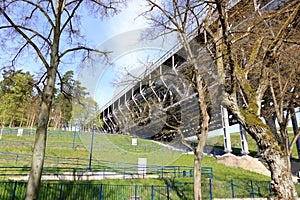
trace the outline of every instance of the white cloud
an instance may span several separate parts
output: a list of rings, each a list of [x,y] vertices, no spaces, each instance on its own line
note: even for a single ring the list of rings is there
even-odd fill
[[[130,0],[132,1],[128,1],[127,7],[123,9],[120,13],[112,17],[101,20],[96,18],[92,18],[87,16],[84,17],[83,31],[86,35],[87,39],[92,45],[96,46],[102,43],[112,37],[121,33],[137,29],[146,27],[146,22],[144,18],[139,16],[144,8],[143,1]]]

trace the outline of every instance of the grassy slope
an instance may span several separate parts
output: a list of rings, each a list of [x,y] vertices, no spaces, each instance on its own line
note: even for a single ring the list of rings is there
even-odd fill
[[[80,150],[72,150],[73,134],[72,132],[63,132],[57,133],[51,132],[48,137],[46,156],[57,156],[67,158],[88,158],[89,154],[88,150],[82,146]],[[213,157],[206,156],[203,162],[203,166],[209,166],[213,167],[215,179],[226,180],[236,179],[259,180],[269,180],[269,178],[265,176],[255,173],[251,172],[247,170],[231,168],[226,166],[222,164],[217,163]],[[34,141],[34,135],[25,135],[21,137],[18,137],[14,134],[3,134],[2,140],[0,141],[5,148],[1,148],[0,152],[16,152],[26,154],[31,154],[31,147],[27,145],[24,145]],[[193,166],[193,155],[188,154],[184,154],[170,165],[181,166]],[[111,137],[113,142],[117,144],[122,148],[122,144],[131,143],[131,138],[118,135],[109,135],[105,137]],[[148,140],[139,139],[139,145],[148,146],[154,146],[157,145]],[[232,134],[232,144],[238,143],[239,138],[239,134]],[[18,141],[18,146],[14,146],[4,145],[14,141]],[[253,144],[250,139],[249,144],[250,148],[250,152],[256,150],[252,148]],[[78,138],[75,145],[80,146]],[[221,143],[217,142],[215,146],[221,146]],[[58,145],[62,148],[57,148]]]
[[[61,158],[88,158],[89,154],[88,148],[82,144],[80,140],[76,139],[75,142],[75,150],[72,150],[72,144],[74,139],[73,132],[62,132],[52,132],[48,135],[46,156],[57,156]],[[234,180],[240,180],[269,181],[270,178],[250,171],[238,168],[239,169],[228,167],[222,164],[217,163],[213,157],[205,156],[203,162],[203,166],[210,166],[213,168],[215,180],[215,184],[220,185],[219,191],[216,195],[225,193],[230,190],[230,186],[227,181]],[[31,154],[34,139],[34,135],[25,134],[21,137],[17,137],[16,134],[8,134],[4,133],[0,142],[0,153],[4,152],[8,153],[13,152],[21,154]],[[130,180],[107,180],[101,181],[101,183],[108,184],[130,184],[153,185],[165,185],[167,181],[172,181],[174,180],[158,179],[134,179]],[[186,166],[193,166],[193,155],[188,154],[184,154],[172,163],[169,165]],[[115,144],[120,144],[120,148],[124,148],[121,145],[132,142],[130,138],[118,135],[110,135],[107,137],[112,137],[111,141],[114,141]],[[238,154],[241,151],[239,133],[231,134],[231,139],[233,146],[234,153]],[[214,144],[215,148],[223,149],[223,137],[210,139],[212,144]],[[257,150],[255,142],[250,138],[248,136],[250,154],[254,156],[257,154]],[[156,145],[151,142],[152,141],[139,139],[139,145],[149,146],[151,147]],[[178,179],[175,181],[184,182],[191,182],[193,179]],[[297,191],[300,193],[300,185],[296,184]],[[4,162],[0,162],[0,167],[6,164],[4,159]],[[293,155],[297,155],[295,147],[293,150]],[[20,161],[18,165],[23,166]],[[94,182],[99,184],[99,181]],[[237,181],[237,184],[242,183]],[[223,186],[228,185],[228,187]]]

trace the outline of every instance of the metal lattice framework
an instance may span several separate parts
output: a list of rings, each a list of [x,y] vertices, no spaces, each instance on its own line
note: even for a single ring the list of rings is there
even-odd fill
[[[144,73],[140,75],[139,79],[128,84],[126,88],[119,93],[101,109],[101,116],[104,122],[103,131],[110,133],[118,133],[134,135],[140,137],[155,139],[170,142],[176,139],[176,130],[180,129],[185,137],[194,136],[200,119],[199,117],[198,94],[196,93],[188,73],[189,65],[188,60],[185,55],[182,45],[178,43],[169,51],[148,68]],[[213,62],[207,49],[203,47],[200,53],[198,66],[200,66],[200,70],[204,72],[203,76],[208,86],[210,92],[212,104],[211,112],[210,131],[221,130],[224,137],[225,151],[231,151],[230,137],[227,130],[229,123],[234,124],[234,120],[231,120],[225,108],[222,108],[218,98],[218,88],[216,71]],[[261,9],[269,10],[277,8],[281,2],[272,0]],[[241,127],[241,140],[244,153],[248,153],[247,144],[244,131]],[[196,44],[195,48],[199,49],[199,45],[196,41],[197,34],[191,33],[190,38],[190,42]],[[234,6],[240,1],[232,1],[230,7]]]

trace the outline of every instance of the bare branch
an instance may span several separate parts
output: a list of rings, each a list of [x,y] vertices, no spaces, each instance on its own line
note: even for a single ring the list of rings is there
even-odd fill
[[[172,16],[169,12],[153,1],[151,0],[147,0],[147,2],[149,2],[152,6],[151,11],[154,8],[158,8],[163,15],[168,18],[168,21],[169,19],[171,23],[176,27],[177,31],[180,31],[181,33],[182,29],[181,26],[178,24],[174,17],[175,16]]]
[[[14,62],[15,62],[17,58],[23,50],[29,43],[28,40],[18,51],[12,60],[12,66],[14,66]],[[33,36],[29,39],[31,40],[36,36]]]
[[[46,78],[47,72],[43,73],[43,75],[41,77],[34,85],[40,95],[42,95],[43,92],[42,91],[39,87],[38,85],[41,83],[43,83]]]
[[[118,11],[118,9],[114,6],[117,4],[121,4],[126,2],[126,0],[119,0],[113,1],[115,0],[110,0],[108,4],[103,3],[103,1],[99,0],[89,0],[93,3],[96,4],[97,7],[99,7],[103,8],[105,12],[101,14],[106,15],[108,14],[108,10],[112,10],[113,13],[117,13]]]
[[[290,144],[289,150],[287,151],[289,151],[289,155],[293,154],[292,153],[292,150],[294,146],[296,143],[296,142],[298,139],[300,135],[300,129],[298,129],[297,133],[295,135],[292,140]]]
[[[291,25],[296,18],[297,20],[298,13],[300,8],[300,4],[297,5],[297,6],[286,21],[279,31],[274,39],[274,41],[269,45],[267,50],[263,58],[264,61],[268,60],[267,63],[267,68],[270,58],[271,58],[275,56],[274,54],[276,49],[278,49],[281,44],[286,33],[290,30],[292,26]]]
[[[179,132],[181,136],[181,140],[184,145],[194,152],[195,152],[195,148],[190,144],[186,141],[184,135],[180,129]]]
[[[83,1],[79,1],[74,8],[71,13],[70,15],[68,11],[68,10],[65,9],[66,12],[67,10],[68,16],[68,17],[64,24],[62,26],[61,31],[62,31],[66,28],[67,24],[71,23],[70,24],[70,27],[72,27],[71,21],[79,7],[82,2]]]
[[[276,115],[277,115],[277,120],[278,118],[280,125],[282,122],[283,112],[281,112],[281,109],[277,101],[276,96],[272,82],[272,80],[268,81],[270,82],[270,90],[272,95],[272,99],[274,103]]]
[[[263,39],[264,39],[263,37],[259,37],[256,41],[254,45],[253,44],[253,48],[249,59],[247,63],[246,64],[245,68],[247,68],[252,67],[255,63],[259,54],[259,51],[262,45]]]
[[[68,49],[61,53],[59,57],[61,58],[67,54],[75,51],[79,51],[82,50],[90,52],[95,52],[100,54],[107,55],[108,53],[112,53],[110,52],[97,50],[97,49],[90,48],[83,46],[79,46],[77,47],[76,47]]]
[[[188,15],[190,9],[189,5],[190,7],[190,0],[187,0],[186,2],[184,14],[184,18],[182,22],[182,26],[185,27],[186,27],[187,23]]]
[[[49,40],[49,36],[48,38],[45,38],[42,34],[35,30],[21,25],[14,25],[16,26],[10,25],[12,26],[0,26],[0,29],[7,29],[11,28],[15,29],[15,27],[28,31],[34,34],[34,36],[38,36],[40,38],[46,43],[50,46],[51,46],[51,44]],[[51,32],[51,30],[49,34],[50,36]]]
[[[294,40],[284,39],[283,42],[286,43],[298,45],[300,45],[300,41]]]
[[[53,3],[55,2],[53,1],[49,1],[50,3],[51,9],[53,14],[54,12],[55,14],[55,7]]]
[[[51,18],[48,14],[47,11],[45,11],[41,5],[33,2],[34,1],[26,0],[22,0],[22,1],[27,3],[35,7],[36,8],[38,8],[46,18],[51,26],[53,27],[55,26]]]
[[[38,55],[38,57],[39,57],[46,68],[49,68],[49,65],[43,55],[38,46],[18,27],[19,26],[15,24],[2,8],[0,8],[0,13],[2,13],[2,14],[5,18],[13,27],[28,43],[32,46]]]

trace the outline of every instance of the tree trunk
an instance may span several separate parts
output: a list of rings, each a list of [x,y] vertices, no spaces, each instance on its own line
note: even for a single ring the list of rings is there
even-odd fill
[[[56,68],[53,67],[48,69],[48,76],[47,83],[44,89],[42,96],[42,102],[41,102],[37,128],[32,159],[31,169],[27,186],[26,195],[26,200],[34,200],[38,199],[40,184],[41,177],[44,163],[45,152],[46,148],[47,128],[48,123],[50,114],[50,110],[52,102],[52,98],[54,93],[55,82],[56,76]]]
[[[34,128],[33,127],[35,123],[35,120],[36,116],[34,113],[31,118],[30,127],[30,128]]]
[[[197,146],[197,150],[196,148],[194,154],[194,200],[202,200],[202,194],[201,183],[202,179],[201,174],[201,169],[203,154],[200,147],[200,141]]]
[[[291,118],[292,124],[294,135],[296,135],[298,131],[299,127],[298,128],[298,123],[295,111],[295,109],[291,109]],[[300,158],[300,138],[298,138],[296,142],[297,154],[299,160]]]
[[[27,116],[26,123],[26,127],[29,128],[30,120],[30,113],[28,113]]]
[[[262,159],[267,163],[269,167],[271,172],[272,182],[271,181],[272,188],[274,192],[275,198],[273,199],[283,200],[281,199],[290,200],[295,200],[297,199],[297,195],[295,187],[293,183],[291,172],[289,157],[289,156],[284,155],[280,155],[275,149],[271,147],[272,145],[270,144],[270,147],[264,150],[262,150]],[[265,155],[268,154],[270,155]]]
[[[282,199],[288,200],[297,199],[297,195],[295,187],[292,178],[290,161],[290,157],[282,147],[278,144],[276,140],[273,139],[273,136],[270,137],[271,131],[266,130],[264,126],[257,126],[256,129],[257,133],[260,133],[262,141],[258,145],[261,151],[261,158],[264,163],[266,163],[271,173],[272,183],[271,181],[272,188],[274,192],[275,199],[281,200]]]
[[[197,147],[194,151],[195,156],[194,163],[194,199],[197,200],[202,200],[202,187],[201,189],[202,177],[201,168],[202,164],[204,151],[204,147],[205,147],[208,134],[208,130],[210,117],[208,112],[207,95],[208,94],[206,90],[207,88],[204,86],[202,78],[199,71],[197,67],[195,65],[194,72],[195,70],[196,86],[199,97],[198,98],[198,102],[201,114],[201,121],[200,128],[201,126],[200,132],[196,132],[197,137],[199,140]]]
[[[194,200],[202,200],[202,192],[201,183],[202,179],[201,174],[201,168],[202,164],[204,147],[205,147],[208,133],[208,129],[210,117],[208,111],[208,105],[209,99],[206,85],[203,80],[203,78],[199,70],[196,59],[190,46],[188,38],[185,34],[180,34],[181,41],[187,54],[191,64],[193,65],[193,74],[195,77],[195,82],[194,82],[198,95],[198,103],[200,111],[199,116],[200,114],[200,120],[199,124],[200,128],[199,130],[198,127],[195,133],[199,141],[197,147],[193,149],[194,151]]]
[[[271,173],[272,182],[271,183],[272,189],[274,193],[274,200],[297,200],[297,194],[292,178],[290,163],[290,157],[287,152],[285,148],[288,148],[284,145],[280,145],[276,139],[274,135],[270,129],[261,119],[251,112],[251,108],[240,110],[237,104],[232,102],[229,97],[226,102],[225,99],[225,104],[243,126],[245,129],[257,143],[261,153],[261,159],[264,164],[266,164]]]
[[[9,128],[12,128],[14,123],[15,116],[12,116],[12,117],[9,124]]]
[[[23,125],[24,112],[23,111],[21,118],[21,120],[19,125],[20,129]]]

